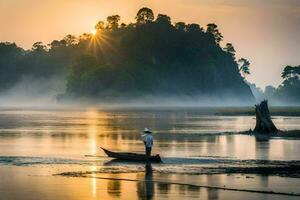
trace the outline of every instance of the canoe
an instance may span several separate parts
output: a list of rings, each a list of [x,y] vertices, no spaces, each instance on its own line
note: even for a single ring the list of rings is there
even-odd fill
[[[108,150],[101,147],[100,147],[107,155],[107,156],[118,159],[122,160],[131,161],[146,161],[146,156],[145,154],[141,154],[125,152],[113,152]],[[149,161],[152,162],[161,163],[162,161],[159,154],[150,157]]]

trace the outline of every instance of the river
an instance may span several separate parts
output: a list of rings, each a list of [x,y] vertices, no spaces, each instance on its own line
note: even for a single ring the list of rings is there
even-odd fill
[[[98,108],[64,109],[36,109],[0,108],[0,195],[6,199],[79,199],[163,199],[223,199],[227,198],[236,199],[296,199],[296,197],[286,195],[226,190],[209,187],[216,187],[234,189],[248,189],[258,191],[269,191],[285,193],[297,193],[299,189],[300,179],[286,176],[236,173],[232,174],[211,170],[206,175],[205,167],[230,165],[239,166],[243,165],[252,166],[258,165],[258,161],[282,162],[287,164],[292,161],[300,161],[300,140],[279,138],[259,138],[247,135],[231,134],[233,132],[245,131],[255,127],[255,120],[254,116],[239,113],[221,114],[199,108],[147,108],[105,109]],[[112,162],[99,147],[103,147],[115,151],[143,152],[142,131],[146,127],[153,129],[154,143],[153,154],[161,154],[164,164],[153,164],[150,171],[143,163]],[[277,115],[272,119],[280,130],[300,130],[300,116]]]

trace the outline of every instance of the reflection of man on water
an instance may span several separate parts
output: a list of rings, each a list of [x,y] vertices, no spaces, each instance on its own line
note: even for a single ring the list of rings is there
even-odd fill
[[[152,168],[151,164],[146,164],[145,169],[145,177],[146,191],[146,195],[147,199],[152,199],[154,193],[154,189],[153,174]]]
[[[145,128],[144,131],[143,139],[145,147],[146,155],[147,162],[149,162],[149,159],[151,155],[151,152],[153,144],[153,139],[152,132],[149,130],[151,129]]]
[[[151,163],[147,163],[145,166],[145,170],[144,181],[137,182],[137,191],[139,199],[144,200],[152,200],[155,192],[154,189],[153,175],[153,171],[152,168]],[[141,179],[142,180],[142,177],[140,177]]]

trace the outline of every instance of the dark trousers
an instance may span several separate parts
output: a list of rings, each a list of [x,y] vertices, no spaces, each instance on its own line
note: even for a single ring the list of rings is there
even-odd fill
[[[152,148],[150,147],[146,147],[145,151],[146,149],[146,161],[149,162],[149,159],[151,155],[151,152]]]

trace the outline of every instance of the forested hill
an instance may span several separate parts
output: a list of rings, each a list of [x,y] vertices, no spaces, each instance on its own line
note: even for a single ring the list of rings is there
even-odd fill
[[[61,40],[55,40],[47,46],[39,42],[35,43],[31,50],[26,51],[10,43],[0,43],[0,85],[2,90],[9,88],[24,76],[43,77],[64,76],[66,80],[66,90],[64,94],[60,95],[60,99],[89,98],[108,100],[112,99],[116,100],[133,99],[145,97],[186,97],[212,99],[219,102],[231,100],[247,103],[254,102],[254,98],[241,73],[235,57],[235,50],[230,43],[223,48],[219,45],[223,37],[215,24],[208,24],[205,30],[197,24],[187,24],[180,22],[173,24],[169,16],[160,14],[155,19],[152,10],[143,7],[137,14],[134,23],[128,24],[120,23],[120,15],[109,16],[106,22],[99,21],[92,33],[85,33],[78,37],[68,35]],[[247,65],[243,72],[248,73]],[[241,60],[246,65],[247,60]]]

